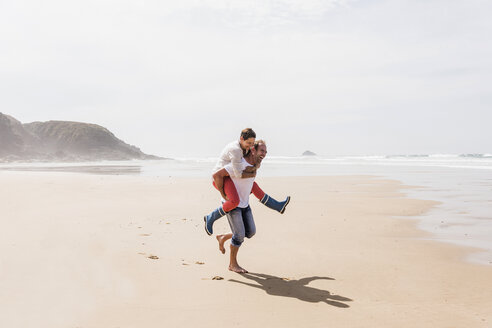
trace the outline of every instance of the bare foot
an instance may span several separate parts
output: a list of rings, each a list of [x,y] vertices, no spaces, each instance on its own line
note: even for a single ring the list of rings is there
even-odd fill
[[[231,265],[229,266],[229,270],[237,273],[248,273],[248,271],[247,270],[243,268],[238,265],[235,266]]]
[[[232,234],[230,233],[227,234],[217,235],[216,238],[219,244],[219,250],[220,250],[222,254],[226,254],[225,253],[224,243],[232,237]]]

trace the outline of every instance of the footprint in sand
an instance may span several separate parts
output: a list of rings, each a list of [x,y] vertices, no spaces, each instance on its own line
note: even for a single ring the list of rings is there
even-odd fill
[[[215,276],[211,278],[201,278],[201,280],[224,280],[224,278],[220,276]]]
[[[141,236],[149,236],[152,234],[144,233],[142,234],[139,235]]]
[[[224,280],[224,278],[220,276],[215,276],[212,278],[201,278],[201,280]]]

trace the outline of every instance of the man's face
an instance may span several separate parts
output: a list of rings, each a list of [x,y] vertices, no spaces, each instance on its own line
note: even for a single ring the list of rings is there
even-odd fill
[[[260,143],[256,152],[256,163],[259,164],[260,164],[265,157],[266,157],[267,153],[267,148],[265,144],[261,143]]]
[[[252,137],[246,140],[243,139],[243,137],[240,137],[240,144],[242,149],[245,150],[251,149],[254,145],[255,141],[255,138]]]

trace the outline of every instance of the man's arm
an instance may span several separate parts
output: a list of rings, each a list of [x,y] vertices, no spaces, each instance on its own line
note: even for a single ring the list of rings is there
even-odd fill
[[[224,177],[229,176],[229,174],[225,168],[223,168],[213,174],[213,178],[216,186],[219,191],[224,199],[227,200],[229,200],[228,199],[224,191]]]

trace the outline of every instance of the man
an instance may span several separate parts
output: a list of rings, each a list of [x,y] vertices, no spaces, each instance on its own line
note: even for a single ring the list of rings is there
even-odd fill
[[[230,253],[230,259],[229,270],[239,273],[247,273],[248,271],[242,268],[237,261],[237,256],[239,248],[243,242],[245,237],[250,239],[255,234],[256,230],[255,224],[249,202],[249,195],[251,194],[255,178],[254,176],[249,178],[237,178],[233,176],[234,170],[231,163],[213,174],[214,181],[216,185],[220,185],[222,180],[227,177],[231,178],[236,188],[239,198],[239,203],[236,208],[226,214],[229,222],[232,233],[217,236],[221,252],[225,254],[224,242],[231,238]],[[242,159],[241,166],[242,171],[248,167],[259,168],[262,161],[265,157],[267,153],[267,148],[264,140],[257,140],[254,145],[255,151],[249,153]],[[283,212],[288,202],[282,205],[283,208],[279,209]]]
[[[205,224],[205,230],[208,235],[212,235],[214,222],[234,209],[238,206],[240,200],[234,184],[230,178],[250,178],[256,175],[256,166],[249,166],[243,169],[242,163],[244,157],[250,153],[254,156],[256,134],[251,128],[247,128],[241,131],[239,140],[231,142],[224,148],[214,169],[215,173],[230,163],[230,169],[228,172],[228,176],[224,176],[223,179],[214,180],[213,185],[221,194],[223,198],[223,204],[204,217]],[[252,192],[260,201],[264,205],[283,214],[287,205],[290,201],[290,197],[283,201],[279,202],[263,192],[256,182],[253,182]]]

